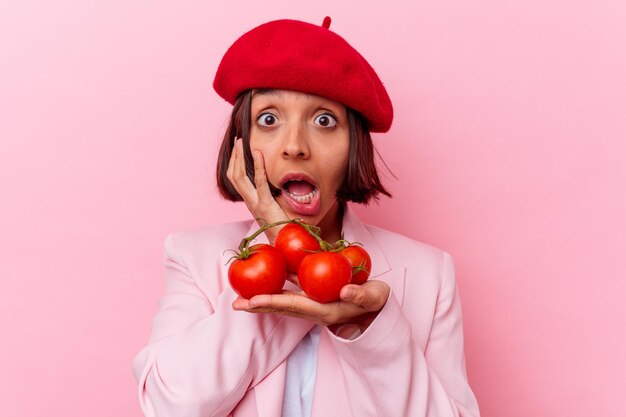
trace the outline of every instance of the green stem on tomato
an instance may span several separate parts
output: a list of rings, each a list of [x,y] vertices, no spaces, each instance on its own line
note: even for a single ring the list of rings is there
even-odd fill
[[[289,222],[297,224],[304,228],[307,232],[317,240],[319,244],[322,251],[326,252],[330,251],[337,252],[341,250],[346,246],[345,243],[350,243],[343,239],[343,232],[342,235],[342,239],[332,244],[322,239],[320,235],[321,231],[319,227],[305,223],[297,219],[294,219]]]
[[[320,235],[322,231],[317,226],[308,224],[298,219],[291,219],[287,220],[283,220],[272,223],[264,223],[259,229],[249,236],[242,239],[238,248],[243,258],[249,257],[249,244],[260,234],[273,227],[290,223],[297,224],[302,227],[312,236],[316,239],[323,251],[330,251],[337,250],[341,245],[339,240],[336,244],[331,244],[323,240]],[[265,221],[260,218],[256,218],[257,222],[258,220]]]
[[[260,234],[272,227],[292,222],[289,220],[284,220],[272,223],[266,223],[262,218],[256,218],[256,220],[260,220],[264,221],[264,225],[262,226],[250,236],[243,238],[239,246],[239,250],[242,254],[248,252],[248,248],[250,243]]]
[[[299,225],[305,229],[310,235],[316,239],[319,244],[322,251],[326,251],[330,250],[335,246],[322,239],[320,235],[321,231],[319,227],[305,223],[297,219],[292,219],[291,222]]]

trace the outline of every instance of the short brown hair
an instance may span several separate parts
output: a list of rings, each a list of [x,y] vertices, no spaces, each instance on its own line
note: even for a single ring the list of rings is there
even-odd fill
[[[379,178],[374,159],[375,152],[366,119],[358,112],[346,106],[349,130],[349,142],[348,167],[341,186],[337,192],[337,199],[342,202],[350,201],[358,203],[367,204],[371,198],[378,199],[381,193],[391,198],[390,193],[384,188]],[[254,185],[254,168],[250,145],[251,106],[253,90],[246,90],[237,97],[230,116],[230,120],[222,141],[218,157],[217,168],[217,183],[220,194],[226,199],[232,201],[244,201],[231,183],[226,174],[234,143],[235,137],[242,138],[247,175]],[[270,189],[274,197],[280,195],[281,190],[270,184]],[[274,89],[258,89],[256,91],[270,92]]]

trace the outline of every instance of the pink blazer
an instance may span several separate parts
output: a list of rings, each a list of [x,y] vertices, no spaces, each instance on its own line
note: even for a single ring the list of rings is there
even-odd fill
[[[227,261],[230,256],[225,250],[237,247],[241,239],[257,229],[256,223],[248,221],[213,226],[170,234],[165,241],[165,294],[159,301],[149,342],[137,355],[133,362],[133,372],[137,380],[140,406],[147,417],[253,416],[280,417],[285,379],[286,359],[314,324],[305,320],[274,314],[254,314],[232,310],[231,303],[236,297],[227,280]],[[343,228],[345,239],[362,243],[372,257],[372,279],[385,280],[392,289],[389,299],[371,326],[353,341],[337,337],[324,328],[320,336],[312,416],[443,417],[450,416],[479,417],[478,405],[467,381],[464,354],[461,305],[456,286],[453,262],[448,253],[397,234],[362,223],[348,206],[344,216]],[[262,234],[257,241],[268,242]]]

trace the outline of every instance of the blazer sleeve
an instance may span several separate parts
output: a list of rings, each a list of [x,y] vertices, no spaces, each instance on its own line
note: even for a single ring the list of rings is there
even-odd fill
[[[237,296],[230,287],[217,296],[214,306],[198,285],[176,250],[176,234],[170,234],[165,241],[165,295],[159,300],[157,313],[152,324],[152,331],[148,345],[137,354],[132,365],[134,375],[138,383],[138,393],[140,406],[146,417],[177,417],[226,416],[233,410],[249,388],[253,387],[282,362],[309,330],[301,320],[270,314],[252,314],[233,310],[231,303]]]
[[[375,320],[362,335],[353,340],[347,340],[331,335],[345,377],[353,415],[364,416],[467,417],[479,417],[478,405],[467,381],[464,352],[461,305],[456,285],[453,261],[449,255],[443,252],[441,287],[427,345],[423,348],[412,338],[412,326],[393,293]]]

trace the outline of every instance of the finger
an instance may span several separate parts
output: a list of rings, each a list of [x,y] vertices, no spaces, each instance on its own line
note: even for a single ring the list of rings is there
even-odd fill
[[[362,285],[358,285],[350,284],[343,287],[340,293],[340,296],[342,300],[353,304],[359,306],[368,311],[379,311],[385,303],[389,295],[389,286],[385,283],[381,281],[371,280]]]
[[[232,175],[231,181],[237,190],[249,207],[256,207],[258,200],[256,190],[246,173],[244,152],[243,147],[243,142],[241,138],[235,140],[233,163],[231,175]]]
[[[264,294],[255,296],[250,299],[250,306],[256,308],[275,308],[282,309],[286,310],[295,308],[296,302],[295,298],[297,297],[296,295],[287,293],[281,294]]]
[[[237,173],[238,172],[237,165],[239,149],[239,145],[240,139],[235,137],[234,140],[233,147],[231,153],[227,170],[227,177],[230,181],[234,188],[241,194],[240,189],[238,182]]]
[[[234,300],[232,304],[232,308],[235,310],[246,310],[250,308],[249,300],[241,297],[239,296],[238,298]]]
[[[236,148],[237,138],[235,137],[234,139],[233,146],[229,160],[229,161],[226,173],[228,179],[233,183],[233,178],[234,164],[236,153]]]
[[[271,294],[266,295],[260,295],[252,297],[255,301],[254,303],[251,303],[251,299],[247,299],[239,296],[232,302],[233,309],[238,310],[247,310],[258,309],[259,311],[265,306],[270,306],[274,304],[284,306],[287,302],[281,302],[275,303],[276,300],[272,298]],[[295,292],[287,290],[283,290],[281,295],[290,296],[302,296],[306,297],[304,291]]]
[[[276,294],[260,295],[250,298],[250,306],[254,308],[269,308],[277,310],[312,316],[318,316],[323,315],[324,305],[316,302],[308,297],[294,293],[286,293],[282,294]]]
[[[275,202],[271,192],[267,178],[265,169],[264,164],[264,160],[263,156],[261,152],[256,149],[253,154],[255,177],[255,184],[260,204],[269,205]]]
[[[242,190],[246,195],[246,201],[253,204],[255,207],[258,202],[258,198],[256,190],[247,174],[245,158],[245,154],[243,146],[243,140],[240,138],[237,145],[238,146],[236,159],[235,164],[235,176]]]
[[[251,184],[250,180],[247,174],[245,157],[245,153],[243,145],[243,139],[239,138],[237,142],[237,151],[235,169],[235,175],[238,179],[243,180],[247,180],[247,183]]]
[[[299,313],[295,311],[288,309],[284,309],[273,307],[258,307],[251,305],[250,300],[239,297],[232,303],[233,310],[238,311],[243,311],[251,313],[274,313],[284,315],[288,315],[294,317],[311,320],[315,320],[311,316]],[[298,294],[288,291],[284,291],[285,294]]]
[[[353,318],[361,315],[365,312],[363,308],[348,302],[343,302],[339,301],[327,303],[319,303],[305,296],[297,295],[289,295],[284,294],[271,296],[265,295],[251,298],[251,305],[256,305],[257,308],[270,309],[270,311],[310,320],[322,325],[328,325],[340,322],[346,322]]]
[[[265,167],[264,158],[260,151],[256,150],[253,153],[255,176],[254,178],[258,201],[258,208],[263,212],[266,217],[266,221],[271,223],[288,219],[287,215],[279,205],[272,194]],[[270,242],[273,242],[278,233],[285,225],[280,225],[264,231]],[[289,280],[297,285],[297,280]]]
[[[262,309],[254,308],[256,309],[242,310],[251,313],[266,313],[277,314],[301,319],[315,322],[319,324],[324,324],[316,319],[316,318],[311,316],[292,312],[286,311],[267,308],[268,309]]]
[[[268,306],[262,307],[251,305],[250,300],[238,297],[232,304],[234,310],[243,311],[250,313],[271,313],[284,315],[312,321],[316,321],[316,317],[311,317],[310,315],[299,313],[294,308],[284,309],[286,308]],[[288,296],[294,295],[295,296],[301,295],[284,289],[283,295]],[[291,304],[293,304],[292,300]]]

